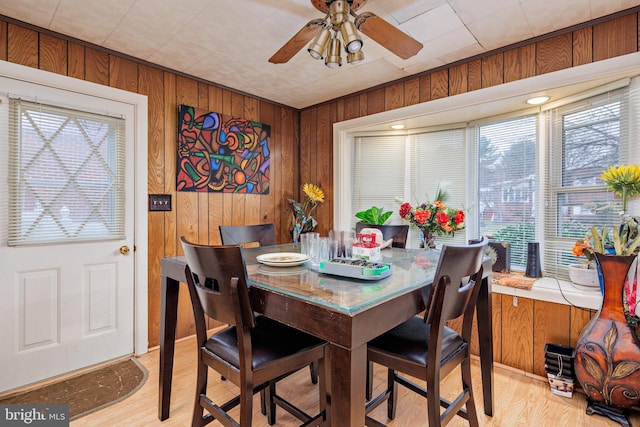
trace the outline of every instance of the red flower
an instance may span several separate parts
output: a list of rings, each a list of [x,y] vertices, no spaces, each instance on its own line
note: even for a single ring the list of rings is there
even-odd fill
[[[465,215],[463,211],[462,210],[458,210],[455,215],[454,217],[454,221],[456,225],[458,225],[464,222],[465,218]]]
[[[444,225],[448,223],[450,219],[450,217],[443,211],[441,211],[436,213],[436,218],[438,222],[440,225]]]
[[[427,210],[417,209],[415,210],[414,217],[415,221],[421,224],[425,224],[427,221],[431,216],[431,212]]]
[[[400,207],[399,213],[400,217],[404,219],[411,211],[411,209],[412,209],[410,204],[405,202]]]

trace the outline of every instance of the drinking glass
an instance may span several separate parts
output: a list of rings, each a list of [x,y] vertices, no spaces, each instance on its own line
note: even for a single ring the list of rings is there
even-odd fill
[[[311,269],[318,269],[320,263],[329,259],[329,237],[319,237],[312,240],[311,245]]]
[[[300,242],[301,254],[311,256],[310,248],[312,239],[313,240],[319,237],[319,233],[315,232],[309,232],[305,233],[300,234]]]

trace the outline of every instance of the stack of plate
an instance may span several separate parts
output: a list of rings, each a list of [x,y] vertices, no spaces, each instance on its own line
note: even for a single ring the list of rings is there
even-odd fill
[[[309,261],[310,257],[307,255],[299,253],[277,252],[278,253],[273,253],[258,255],[256,258],[257,261],[262,264],[274,267],[292,267],[297,266]]]

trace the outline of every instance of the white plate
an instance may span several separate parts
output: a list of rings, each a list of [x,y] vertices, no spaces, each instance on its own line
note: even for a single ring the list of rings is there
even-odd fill
[[[260,264],[257,268],[257,272],[265,275],[272,276],[298,275],[308,272],[308,269],[304,266],[286,266],[289,268],[280,268],[283,266],[276,267]]]
[[[297,253],[281,252],[276,253],[272,253],[260,255],[256,256],[256,260],[261,263],[269,266],[280,267],[291,267],[299,265],[309,261],[309,256],[304,254]]]

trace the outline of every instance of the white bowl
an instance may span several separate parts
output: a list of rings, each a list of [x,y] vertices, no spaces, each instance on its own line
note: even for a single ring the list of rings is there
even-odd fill
[[[596,269],[587,269],[585,264],[574,264],[568,266],[569,277],[574,284],[591,288],[599,288],[599,281],[597,271]]]

